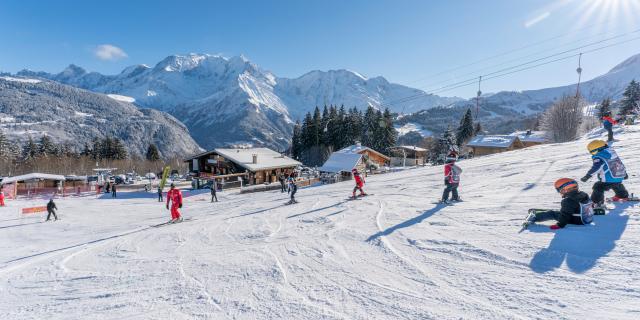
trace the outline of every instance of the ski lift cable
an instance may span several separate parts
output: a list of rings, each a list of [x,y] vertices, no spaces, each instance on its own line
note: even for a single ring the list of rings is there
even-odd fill
[[[509,54],[540,45],[554,40],[563,38],[573,34],[582,32],[605,24],[615,20],[612,17],[603,21],[581,28],[548,38],[535,42],[523,45],[523,46],[477,60],[473,62],[448,69],[432,74],[423,78],[417,79],[407,83],[410,84],[415,83],[444,74],[462,69],[474,65],[497,58],[509,55]],[[587,39],[606,34],[610,32],[603,33],[586,37],[579,40],[566,43],[560,46],[567,45],[583,41]]]
[[[381,105],[381,107],[387,107],[401,103],[410,101],[424,96],[431,95],[436,93],[448,91],[473,84],[475,84],[478,77],[466,79],[458,82],[446,85],[430,91],[425,91],[420,93],[395,100]],[[536,59],[520,64],[482,75],[487,80],[497,78],[493,75],[498,75],[504,72],[512,70],[520,70],[522,69],[517,69],[517,68],[565,54],[581,49],[612,40],[622,36],[615,36],[617,37],[610,38],[585,45],[541,58]],[[583,53],[588,53],[637,40],[639,38],[633,38],[621,42],[617,42],[603,47],[599,47],[592,50],[583,51]],[[574,57],[578,56],[578,54],[572,54],[572,55],[558,59],[551,60],[547,61],[550,63],[568,59]],[[640,32],[640,29],[638,29],[628,34],[632,34]],[[547,63],[533,65],[535,67],[547,64]],[[524,68],[523,70],[527,70],[531,68]]]

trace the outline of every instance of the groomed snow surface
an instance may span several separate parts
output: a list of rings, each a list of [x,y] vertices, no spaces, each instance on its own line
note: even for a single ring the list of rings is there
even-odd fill
[[[44,217],[18,218],[17,207],[46,203],[17,201],[0,210],[0,319],[566,319],[637,319],[640,312],[640,209],[632,204],[613,204],[607,216],[597,216],[592,226],[571,226],[555,232],[540,224],[518,235],[519,226],[529,208],[558,208],[560,198],[551,185],[558,177],[583,177],[591,162],[583,140],[572,143],[541,146],[459,162],[464,171],[460,191],[464,202],[449,206],[431,204],[442,194],[442,167],[428,167],[369,177],[365,188],[371,195],[360,200],[346,201],[353,185],[348,182],[298,190],[298,204],[286,206],[287,193],[271,192],[242,195],[230,191],[219,193],[220,202],[211,204],[206,193],[186,197],[183,214],[196,220],[158,228],[149,226],[167,220],[170,214],[150,195],[121,192],[119,200],[84,198],[58,200],[61,221],[42,223]],[[639,193],[640,127],[628,127],[615,146],[631,174],[625,183],[630,191]],[[583,189],[590,189],[592,181],[580,184]]]

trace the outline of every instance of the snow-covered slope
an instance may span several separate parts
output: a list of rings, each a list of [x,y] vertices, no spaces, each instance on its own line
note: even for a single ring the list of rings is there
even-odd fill
[[[71,65],[59,74],[49,74],[41,72],[23,71],[18,74],[25,76],[46,78],[98,92],[132,97],[138,105],[167,111],[185,123],[199,143],[207,148],[240,143],[260,144],[283,150],[288,147],[293,122],[317,106],[333,104],[364,108],[370,105],[378,107],[405,97],[423,92],[418,90],[390,83],[381,77],[368,79],[352,71],[342,70],[324,72],[314,71],[295,79],[280,78],[252,63],[242,56],[229,58],[206,54],[171,55],[152,67],[144,65],[132,66],[113,76],[105,76]],[[393,105],[394,112],[411,112],[421,109],[447,104],[461,99],[428,95],[416,100]]]
[[[186,127],[175,118],[163,112],[151,109],[141,109],[130,103],[132,98],[118,95],[104,95],[61,84],[53,81],[24,78],[0,77],[0,130],[13,140],[37,139],[45,133],[58,143],[69,143],[80,151],[86,143],[91,143],[93,138],[116,137],[122,139],[130,153],[143,157],[150,143],[155,143],[165,158],[179,157],[199,151],[199,147],[191,137]]]
[[[561,177],[582,177],[591,164],[585,147],[587,139],[565,144],[545,145],[459,162],[464,170],[460,190],[464,202],[444,207],[430,203],[442,195],[442,167],[428,167],[369,177],[364,188],[372,195],[356,201],[345,201],[352,189],[352,182],[298,189],[299,204],[284,206],[288,196],[277,191],[244,195],[231,191],[219,192],[220,202],[211,205],[206,194],[186,196],[182,213],[197,220],[159,228],[149,226],[167,220],[169,215],[151,194],[121,192],[118,200],[88,198],[57,200],[62,221],[41,224],[42,216],[18,217],[17,208],[44,203],[40,201],[17,201],[0,210],[0,317],[4,319],[78,319],[90,314],[92,319],[428,319],[636,319],[640,308],[640,274],[637,269],[640,252],[640,208],[631,204],[613,204],[607,216],[596,216],[594,226],[571,226],[555,232],[540,224],[518,235],[519,225],[529,208],[558,208],[560,200],[552,182]],[[637,194],[640,183],[640,129],[628,126],[615,145],[631,174],[626,187]],[[581,183],[581,188],[588,191],[592,184]]]

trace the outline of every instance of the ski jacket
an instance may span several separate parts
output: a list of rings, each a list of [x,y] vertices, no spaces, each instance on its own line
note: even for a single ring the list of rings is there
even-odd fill
[[[562,228],[569,224],[573,224],[582,225],[585,213],[584,211],[591,207],[591,201],[588,194],[584,192],[576,190],[573,190],[566,194],[563,198],[557,225]],[[586,223],[590,223],[592,221],[585,221]]]
[[[608,116],[604,116],[603,118],[602,116],[602,122],[605,129],[611,129],[613,125],[617,124],[617,121]]]
[[[167,199],[166,203],[168,206],[170,201],[175,205],[181,205],[183,200],[181,191],[178,189],[170,189],[167,194]]]
[[[360,174],[355,174],[354,177],[355,182],[358,187],[363,187],[365,182],[364,179],[365,178],[362,178]]]
[[[597,173],[600,181],[607,183],[621,183],[626,175],[626,170],[624,165],[614,150],[607,148],[592,156],[593,164],[587,174],[590,175]]]
[[[53,201],[51,201],[47,203],[47,210],[50,211],[54,210],[55,208],[57,211],[57,207]]]
[[[452,162],[445,165],[444,168],[445,183],[454,184],[459,184],[460,182],[460,174],[462,173],[462,169],[456,165]]]

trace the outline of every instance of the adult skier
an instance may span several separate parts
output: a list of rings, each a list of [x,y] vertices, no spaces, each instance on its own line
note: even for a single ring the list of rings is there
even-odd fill
[[[613,129],[612,131],[613,125],[617,125],[617,121],[611,118],[611,113],[612,112],[608,111],[601,118],[604,129],[606,129],[608,133],[608,140],[606,141],[610,142],[614,141],[613,134]]]
[[[360,192],[359,196],[366,196],[367,194],[363,191],[363,187],[365,183],[365,181],[356,168],[352,169],[352,174],[354,178],[356,184],[353,190],[352,197],[354,200],[356,197],[356,191],[359,190]]]
[[[283,193],[285,192],[287,188],[286,187],[286,178],[284,173],[281,173],[279,176],[279,181],[281,185],[281,193]]]
[[[449,203],[449,195],[451,192],[452,196],[451,201],[461,201],[458,194],[458,188],[460,181],[460,174],[462,173],[462,169],[458,166],[455,163],[457,159],[457,155],[455,152],[451,152],[446,158],[446,163],[444,167],[444,176],[445,188],[442,196],[441,203]]]
[[[297,186],[295,182],[295,180],[293,176],[290,176],[288,179],[288,184],[290,195],[290,201],[286,204],[290,204],[297,203],[297,202],[295,199],[295,195],[297,191]]]
[[[610,190],[614,190],[615,196],[610,200],[615,201],[626,201],[629,195],[622,182],[624,179],[628,178],[625,167],[615,151],[603,140],[593,140],[587,146],[588,151],[592,154],[593,166],[581,180],[582,182],[586,182],[591,178],[593,174],[597,173],[599,181],[594,183],[591,199],[598,208],[604,206],[604,192]]]
[[[4,203],[5,196],[3,190],[3,186],[0,186],[0,206],[5,206],[5,201]]]
[[[116,198],[117,196],[117,190],[115,182],[111,188],[112,196],[112,198]]]
[[[159,186],[158,185],[157,192],[158,198],[158,202],[163,202],[163,192],[161,187]]]
[[[54,221],[58,220],[55,210],[57,210],[57,207],[53,200],[53,198],[51,198],[49,202],[47,204],[47,210],[48,214],[46,220],[47,221],[49,221],[52,214],[54,217]]]
[[[215,178],[212,182],[210,189],[211,197],[211,202],[213,203],[215,198],[215,202],[219,202],[218,201],[216,193],[217,185]]]
[[[182,194],[180,190],[175,188],[175,186],[173,183],[170,185],[170,189],[167,194],[166,208],[171,210],[171,219],[170,223],[182,222],[182,218],[179,209],[182,208],[183,200]],[[168,206],[171,201],[171,208]]]
[[[593,206],[588,194],[579,190],[578,184],[575,180],[568,178],[562,178],[557,180],[554,184],[556,191],[561,194],[562,198],[560,211],[551,210],[545,211],[537,211],[534,209],[530,210],[527,218],[523,224],[523,229],[525,229],[530,225],[539,222],[553,220],[558,222],[550,226],[550,229],[555,230],[563,228],[568,224],[583,225],[591,223],[593,219]]]

